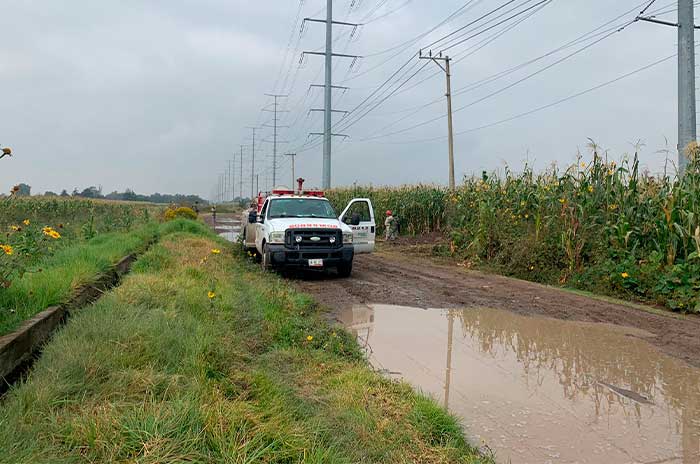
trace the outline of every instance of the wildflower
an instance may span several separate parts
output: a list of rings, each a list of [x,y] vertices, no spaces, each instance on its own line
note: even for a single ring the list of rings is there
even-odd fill
[[[608,171],[608,175],[611,176],[614,174],[614,169],[613,171],[612,169]]]
[[[525,214],[525,216],[524,216],[526,219],[529,218],[529,214]]]
[[[25,226],[29,226],[30,225],[30,221],[27,219],[26,218],[23,222],[23,223]]]
[[[216,295],[215,292],[211,291],[210,290],[207,294],[208,298],[211,299],[215,298]]]
[[[11,228],[14,231],[20,231],[21,229],[20,227],[16,225],[12,225]]]
[[[621,277],[624,279],[626,279],[630,277],[630,276],[627,272],[623,272],[622,274],[621,272]]]
[[[592,186],[588,186],[588,190],[591,194],[594,190],[594,187]]]
[[[561,197],[558,201],[562,204],[566,203],[566,199],[562,198]]]
[[[615,211],[618,207],[618,205],[616,204],[611,204],[610,203],[609,208],[611,211]]]
[[[308,335],[306,338],[307,341],[311,342],[313,340],[313,336],[312,335]]]
[[[7,255],[11,255],[15,252],[14,251],[11,245],[0,245],[0,250],[1,250]]]
[[[44,235],[48,236],[54,239],[58,239],[62,236],[56,231],[52,228],[47,226],[43,228],[42,229],[42,233],[43,231]]]
[[[587,165],[585,162],[581,162],[580,165],[581,168],[584,169],[588,166]]]
[[[527,204],[526,203],[525,201],[521,201],[520,206],[524,206],[523,207]]]
[[[220,254],[221,252],[221,250],[219,249],[212,249],[211,252],[213,254]]]
[[[531,271],[532,271],[536,268],[534,266],[530,266],[529,269]]]

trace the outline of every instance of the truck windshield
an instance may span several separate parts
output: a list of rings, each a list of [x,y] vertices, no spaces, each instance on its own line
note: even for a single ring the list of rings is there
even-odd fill
[[[271,200],[270,204],[268,217],[271,219],[278,218],[315,218],[336,219],[337,217],[333,208],[328,200],[299,198],[285,198],[279,199]]]

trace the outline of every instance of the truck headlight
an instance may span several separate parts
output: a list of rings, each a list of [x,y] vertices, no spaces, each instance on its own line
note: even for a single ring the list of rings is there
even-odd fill
[[[352,244],[353,242],[353,234],[350,232],[344,232],[343,235],[343,244]]]
[[[269,238],[269,243],[272,244],[283,244],[285,239],[285,232],[281,231],[279,232],[271,232]]]

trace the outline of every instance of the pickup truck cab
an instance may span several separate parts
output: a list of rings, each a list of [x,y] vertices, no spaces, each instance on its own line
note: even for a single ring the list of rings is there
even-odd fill
[[[299,268],[322,269],[335,268],[341,277],[351,276],[354,255],[358,253],[369,253],[374,252],[376,228],[374,212],[370,200],[365,198],[353,199],[338,217],[329,201],[324,197],[322,192],[273,191],[269,196],[258,198],[258,206],[244,213],[243,247],[250,252],[256,252],[264,269],[281,268]]]

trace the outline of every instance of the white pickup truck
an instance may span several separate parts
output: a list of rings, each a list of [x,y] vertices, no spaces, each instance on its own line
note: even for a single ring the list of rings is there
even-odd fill
[[[370,253],[374,251],[376,228],[375,217],[371,201],[365,198],[353,199],[339,217],[330,203],[319,191],[300,192],[277,190],[265,198],[259,197],[258,207],[244,212],[243,222],[243,241],[245,249],[256,253],[264,269],[281,268],[301,268],[322,269],[335,268],[341,277],[351,276],[354,255],[358,253]]]

